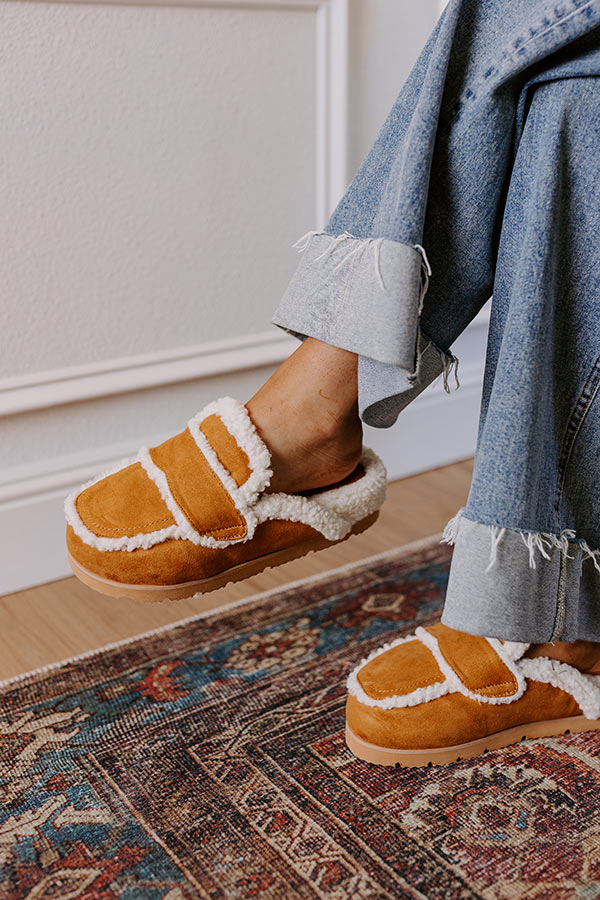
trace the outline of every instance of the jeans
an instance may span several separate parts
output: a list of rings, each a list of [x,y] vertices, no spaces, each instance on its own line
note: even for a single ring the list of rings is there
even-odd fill
[[[600,640],[600,242],[600,0],[451,0],[413,69],[372,148],[322,233],[311,232],[301,240],[302,259],[275,313],[273,322],[300,337],[310,335],[358,354],[359,408],[363,420],[380,428],[393,424],[401,410],[441,373],[446,380],[457,361],[450,350],[454,341],[493,294],[475,467],[467,504],[447,526],[444,538],[455,545],[442,622],[466,632],[515,641]]]

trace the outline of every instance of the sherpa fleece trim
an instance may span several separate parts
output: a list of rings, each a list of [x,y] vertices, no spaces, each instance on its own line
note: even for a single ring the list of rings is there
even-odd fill
[[[568,550],[580,549],[583,560],[590,559],[596,569],[600,573],[600,549],[593,549],[583,538],[578,538],[575,529],[564,529],[559,533],[525,531],[506,526],[488,525],[469,518],[466,514],[466,508],[462,507],[452,519],[445,526],[441,542],[453,545],[460,539],[462,523],[465,519],[488,529],[490,536],[490,553],[488,563],[484,573],[489,574],[497,563],[498,548],[507,534],[519,535],[528,555],[528,564],[530,568],[535,569],[540,558],[547,560],[551,559],[550,553],[555,549],[559,551],[562,557],[572,558]]]
[[[258,524],[269,519],[279,519],[303,523],[313,527],[328,540],[339,540],[346,536],[355,523],[379,509],[385,498],[387,479],[385,466],[372,450],[364,448],[361,460],[365,473],[358,481],[309,496],[282,493],[262,494],[272,475],[270,452],[258,434],[245,406],[235,399],[226,397],[211,403],[189,421],[188,428],[197,446],[231,497],[238,511],[246,522],[247,535],[240,539],[217,540],[197,532],[176,502],[169,488],[167,476],[152,460],[147,449],[143,447],[135,458],[127,460],[89,482],[68,496],[65,502],[65,513],[68,522],[83,542],[103,552],[123,550],[147,549],[169,539],[188,540],[195,544],[217,549],[251,540]],[[140,462],[149,477],[157,487],[163,500],[175,519],[176,524],[154,532],[109,538],[96,535],[81,521],[76,504],[77,498],[85,489],[135,462]],[[213,414],[218,415],[248,457],[252,475],[239,487],[223,465],[199,426],[204,419]]]
[[[559,661],[544,657],[520,660],[519,666],[525,677],[532,680],[547,683],[568,693],[575,699],[584,716],[589,719],[600,719],[600,676],[586,675],[574,667]]]
[[[451,693],[460,693],[478,702],[492,704],[511,703],[520,698],[527,689],[527,680],[545,682],[570,694],[575,700],[587,719],[600,719],[600,676],[586,675],[572,666],[546,657],[522,658],[530,644],[518,642],[502,642],[493,638],[485,638],[517,680],[518,690],[510,697],[490,697],[472,692],[462,682],[440,653],[438,641],[434,635],[419,626],[414,634],[397,639],[380,647],[367,656],[348,676],[347,687],[349,693],[366,706],[388,709],[408,707],[424,703]],[[421,640],[431,651],[444,677],[443,681],[421,687],[407,694],[393,695],[378,699],[372,697],[364,691],[358,679],[359,672],[371,661],[396,646],[413,640]]]
[[[365,472],[363,476],[355,482],[310,496],[282,493],[266,494],[259,500],[254,509],[259,521],[274,520],[285,520],[307,524],[319,531],[328,541],[340,540],[348,534],[355,522],[367,517],[381,507],[385,498],[387,483],[387,477],[384,465],[372,450],[364,448],[361,459]]]
[[[258,433],[245,405],[232,397],[224,397],[209,404],[188,422],[190,432],[231,496],[239,502],[238,510],[243,513],[243,509],[249,509],[269,484],[272,474],[270,452]],[[212,415],[218,416],[239,446],[247,455],[251,472],[249,478],[239,487],[231,475],[223,466],[199,426],[201,422]]]

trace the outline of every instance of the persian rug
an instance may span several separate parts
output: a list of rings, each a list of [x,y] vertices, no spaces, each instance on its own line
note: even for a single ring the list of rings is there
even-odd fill
[[[473,760],[431,769],[385,769],[360,762],[348,753],[343,739],[345,676],[358,660],[391,637],[435,621],[441,612],[451,551],[433,539],[197,617],[0,685],[0,899],[7,900],[186,900],[212,898],[382,898],[589,900],[600,896],[600,734],[590,733],[526,742]]]

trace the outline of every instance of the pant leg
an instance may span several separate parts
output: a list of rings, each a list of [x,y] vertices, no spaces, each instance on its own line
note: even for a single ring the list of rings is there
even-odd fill
[[[600,491],[600,80],[600,29],[579,46],[577,55],[541,72],[521,96],[523,124],[510,182],[500,238],[475,469],[468,503],[454,527],[456,542],[443,618],[447,625],[467,632],[521,641],[600,639]]]
[[[382,427],[392,425],[401,409],[454,361],[449,348],[492,293],[500,222],[512,164],[519,89],[534,68],[600,24],[600,0],[527,0],[451,0],[389,115],[375,143],[324,231],[307,238],[301,263],[275,313],[273,322],[300,336],[310,335],[359,354],[359,410],[366,423]],[[424,259],[420,247],[424,248],[433,272],[425,297]]]
[[[323,233],[306,239],[306,252],[273,320],[301,337],[309,334],[358,353],[360,414],[369,423],[385,427],[452,359],[450,346],[494,289],[494,297],[475,472],[467,507],[449,526],[448,539],[456,543],[443,622],[464,631],[520,641],[600,639],[600,500],[597,488],[600,472],[600,361],[597,331],[600,280],[598,234],[598,53],[600,0],[519,3],[514,0],[451,0],[371,151]],[[424,297],[422,246],[431,260],[432,276]]]

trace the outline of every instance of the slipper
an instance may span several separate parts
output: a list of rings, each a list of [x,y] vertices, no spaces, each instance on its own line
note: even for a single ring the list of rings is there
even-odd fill
[[[349,675],[346,714],[346,741],[349,748],[359,759],[382,765],[418,766],[443,764],[465,759],[527,739],[600,729],[600,675],[584,674],[574,667],[546,657],[528,658],[524,656],[530,645],[470,635],[439,624],[425,628],[417,628],[415,634],[397,639],[372,653]]]
[[[146,600],[179,599],[218,588],[319,549],[327,548],[367,529],[376,519],[386,493],[386,471],[381,459],[365,447],[359,465],[349,477],[329,487],[300,494],[264,493],[272,474],[270,452],[258,433],[244,404],[231,398],[220,398],[191,419],[186,430],[152,449],[142,448],[135,458],[125,461],[71,494],[65,501],[69,561],[76,577],[102,594]]]

